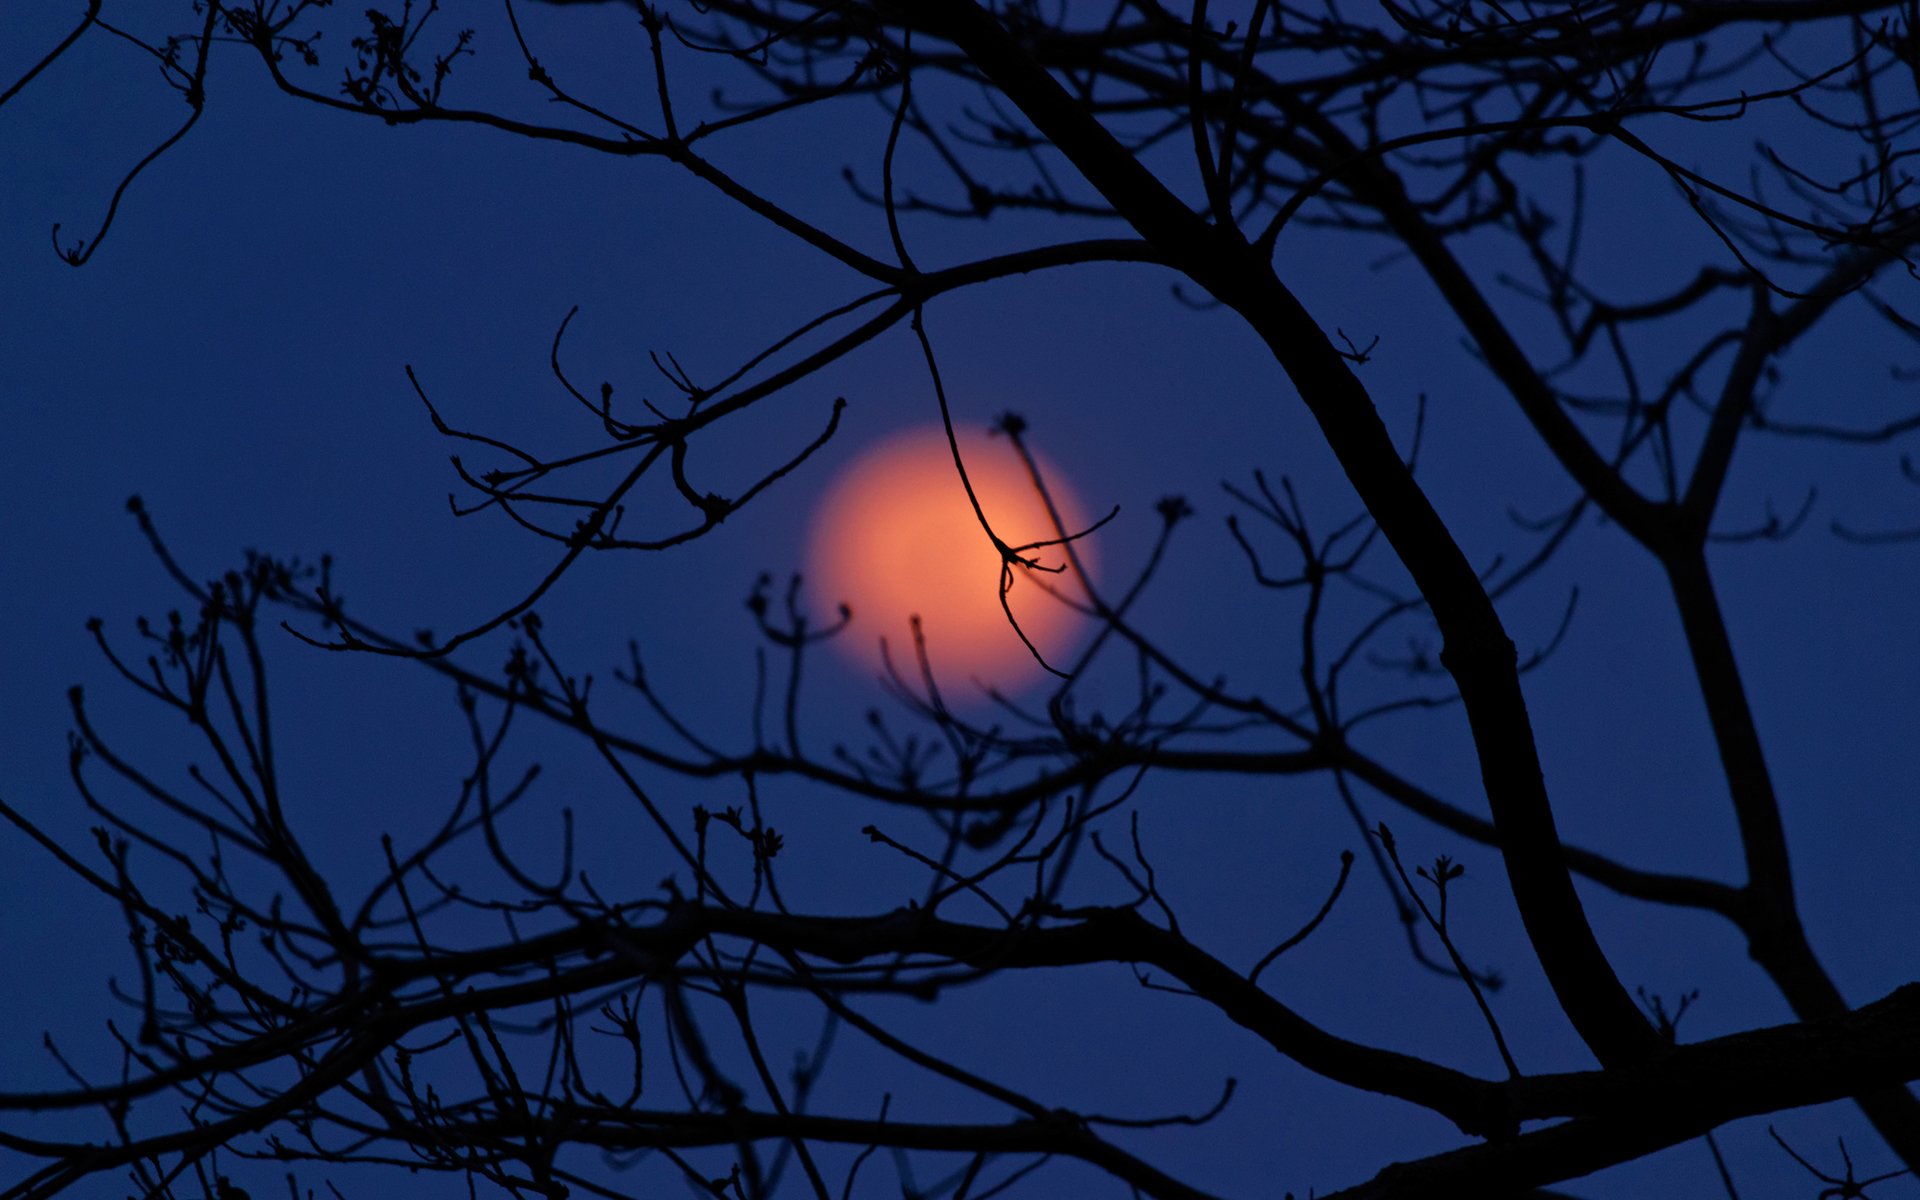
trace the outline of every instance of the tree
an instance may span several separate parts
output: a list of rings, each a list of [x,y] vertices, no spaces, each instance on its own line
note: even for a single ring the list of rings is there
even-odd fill
[[[989,1044],[1029,1021],[1034,976],[1087,978],[1102,1009],[1048,1016],[1094,1027],[1137,1004],[1255,1058],[1377,1098],[1383,1123],[1431,1113],[1449,1129],[1381,1127],[1373,1177],[1326,1181],[1313,1163],[1264,1164],[1269,1190],[1363,1198],[1526,1194],[1698,1139],[1732,1121],[1850,1097],[1890,1156],[1868,1182],[1783,1135],[1767,1163],[1713,1162],[1833,1196],[1920,1166],[1920,990],[1910,984],[1854,1007],[1807,930],[1769,745],[1709,557],[1719,542],[1785,542],[1814,502],[1774,515],[1775,469],[1739,480],[1736,449],[1777,442],[1834,476],[1863,469],[1827,447],[1879,449],[1920,426],[1877,375],[1909,338],[1917,9],[1863,0],[1508,6],[1451,0],[1359,7],[1092,5],[715,1],[681,10],[508,2],[457,31],[434,3],[337,13],[316,0],[204,3],[118,15],[96,1],[16,75],[0,104],[45,86],[80,48],[113,41],[148,59],[185,103],[176,130],[130,168],[92,232],[53,231],[60,257],[85,266],[232,78],[264,81],[291,101],[390,126],[476,126],[505,144],[544,143],[684,174],[820,260],[817,310],[717,372],[654,357],[678,400],[641,405],[580,373],[560,322],[551,372],[589,431],[560,450],[468,425],[420,372],[406,376],[435,429],[458,446],[459,512],[502,516],[549,554],[539,573],[454,634],[404,633],[344,602],[332,566],[263,553],[207,578],[136,499],[131,513],[187,601],[134,651],[102,621],[90,628],[123,683],[185,721],[205,770],[125,756],[76,688],[71,768],[98,844],[71,846],[11,799],[0,814],[122,915],[136,969],[103,1073],[47,1043],[71,1085],[0,1094],[20,1198],[92,1193],[112,1173],[143,1195],[261,1195],[268,1186],[392,1189],[378,1169],[437,1172],[500,1194],[625,1196],[685,1180],[696,1195],[860,1194],[885,1147],[909,1192],[984,1198],[1061,1159],[1069,1191],[1203,1197],[1233,1175],[1164,1132],[1219,1116],[1184,1079],[1159,1112],[1118,1115],[1000,1080]],[[1298,406],[1330,456],[1314,487],[1221,463],[1233,515],[1215,538],[1278,603],[1233,642],[1258,671],[1193,660],[1180,616],[1151,597],[1209,598],[1219,581],[1175,561],[1194,502],[1127,495],[1122,516],[1150,535],[1115,579],[1079,570],[1081,546],[1121,537],[1122,518],[1016,546],[982,520],[1008,586],[1048,588],[1099,628],[1038,695],[969,708],[932,640],[893,648],[889,704],[852,749],[819,747],[842,727],[806,690],[822,642],[862,634],[798,584],[767,579],[749,595],[760,672],[749,730],[700,727],[647,669],[672,635],[637,635],[618,709],[542,617],[590,560],[632,551],[668,580],[691,544],[745,523],[835,455],[840,399],[798,434],[773,400],[813,394],[885,335],[919,356],[925,401],[953,431],[947,381],[970,348],[942,335],[941,306],[1033,275],[1118,265],[1106,278],[1204,310],[1163,335],[1230,324],[1276,405]],[[1630,829],[1596,850],[1562,839],[1569,773],[1552,769],[1538,697],[1604,690],[1609,637],[1647,645],[1618,611],[1593,630],[1603,657],[1569,678],[1558,652],[1587,629],[1543,580],[1611,569],[1624,548],[1652,567],[1690,672],[1739,854],[1684,845],[1705,868],[1644,867]],[[268,662],[334,655],[358,671],[401,663],[453,684],[470,743],[455,798],[421,837],[381,839],[382,869],[356,881],[317,851],[269,702]],[[1254,777],[1352,823],[1313,879],[1156,871],[1181,851],[1182,811],[1227,777]],[[1784,1019],[1681,1040],[1692,992],[1660,999],[1616,966],[1645,911],[1706,915],[1737,936],[1753,967],[1700,985],[1777,993]],[[627,831],[579,830],[583,861],[619,837],[630,871],[576,868],[574,820],[510,764],[509,731],[547,723],[645,818]],[[1357,1028],[1276,964],[1327,941],[1360,876],[1391,904],[1314,963],[1390,955],[1410,982],[1392,1026]],[[876,143],[846,169],[855,204],[818,218],[803,178],[727,155],[797,130]],[[1453,411],[1466,391],[1495,394],[1574,498],[1495,537],[1483,516],[1538,497],[1503,416]],[[1519,931],[1509,971],[1541,985],[1518,1011],[1478,959],[1492,932],[1496,860]],[[1436,433],[1488,445],[1438,500],[1422,458],[1423,390],[1444,393]],[[1383,254],[1409,291],[1363,335],[1327,314]],[[1885,562],[1912,533],[1838,509],[1825,548]],[[1780,364],[1839,324],[1851,404]],[[1402,359],[1383,380],[1373,359],[1444,326],[1472,361]],[[995,427],[1046,493],[1027,418],[1007,412]],[[645,76],[638,100],[588,67],[600,54]],[[1911,817],[1885,806],[1858,841],[1911,837]],[[1443,1006],[1485,1021],[1484,1044],[1447,1037]],[[943,1034],[918,1005],[981,1022],[984,1039]],[[101,1129],[45,1134],[27,1116],[90,1114]],[[1156,416],[1166,427],[1205,421],[1180,401]],[[1898,913],[1858,912],[1885,937]],[[847,868],[873,886],[826,889]]]

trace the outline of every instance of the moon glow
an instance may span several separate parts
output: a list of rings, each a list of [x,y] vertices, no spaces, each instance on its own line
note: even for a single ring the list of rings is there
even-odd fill
[[[879,642],[884,637],[895,668],[910,679],[918,676],[909,618],[919,615],[937,681],[956,684],[970,677],[1009,691],[1046,677],[1003,613],[1000,600],[1001,560],[968,500],[942,427],[930,426],[907,431],[877,443],[844,469],[817,508],[812,527],[807,586],[817,605],[850,604],[854,623],[833,642],[867,668],[883,664]],[[1013,548],[1060,536],[1023,463],[1005,438],[989,438],[983,430],[963,427],[956,432],[968,477],[993,532]],[[1063,546],[1048,546],[1022,553],[1048,567],[1067,567],[1057,574],[1014,565],[1006,601],[1027,637],[1056,668],[1077,638],[1083,617],[1044,589],[1051,588],[1076,601],[1082,595]],[[1049,493],[1069,533],[1085,529],[1084,510],[1056,468],[1038,459]],[[1091,568],[1090,549],[1085,540],[1074,543],[1082,564]]]

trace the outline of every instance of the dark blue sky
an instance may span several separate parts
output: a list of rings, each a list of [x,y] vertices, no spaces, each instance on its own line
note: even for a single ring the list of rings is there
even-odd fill
[[[544,572],[552,551],[490,516],[454,521],[445,499],[459,485],[402,369],[410,363],[449,421],[546,450],[593,446],[597,434],[546,369],[554,327],[577,304],[566,357],[583,380],[613,380],[622,399],[671,397],[646,355],[663,349],[708,375],[858,289],[861,281],[658,161],[616,161],[472,129],[392,129],[278,98],[233,54],[200,127],[134,184],[99,254],[76,272],[48,247],[48,226],[90,237],[118,176],[183,114],[133,49],[96,35],[0,112],[0,580],[0,796],[78,847],[91,823],[66,779],[67,686],[84,682],[97,725],[132,757],[175,779],[188,761],[174,720],[118,687],[82,627],[91,614],[126,642],[135,616],[180,604],[123,508],[139,492],[192,572],[212,574],[250,547],[308,557],[330,551],[352,611],[379,626],[451,631],[491,614]],[[956,406],[977,421],[1013,407],[1095,510],[1122,506],[1100,547],[1111,587],[1145,553],[1159,496],[1184,492],[1198,508],[1140,619],[1199,673],[1290,701],[1298,608],[1254,589],[1224,529],[1221,481],[1290,473],[1322,527],[1345,520],[1355,503],[1273,360],[1233,318],[1182,306],[1156,267],[1100,266],[997,284],[939,301],[928,314]],[[1920,702],[1919,546],[1860,548],[1828,535],[1830,518],[1870,527],[1920,524],[1920,490],[1898,480],[1898,445],[1849,450],[1754,440],[1741,449],[1722,523],[1749,526],[1819,486],[1819,506],[1797,539],[1716,549],[1713,564],[1779,786],[1811,940],[1854,1003],[1914,979],[1920,828],[1912,797]],[[1204,1108],[1231,1074],[1240,1097],[1213,1127],[1141,1137],[1141,1150],[1198,1185],[1236,1196],[1329,1190],[1459,1139],[1441,1119],[1311,1078],[1194,1002],[1142,991],[1116,968],[999,983],[896,1015],[900,1025],[1062,1105],[1131,1113]],[[1738,879],[1737,843],[1706,724],[1658,569],[1615,530],[1592,522],[1504,611],[1523,653],[1550,640],[1573,587],[1580,602],[1564,647],[1526,683],[1563,837],[1643,867]],[[905,327],[721,430],[695,470],[726,494],[815,433],[837,395],[848,399],[844,430],[829,450],[707,539],[664,556],[588,560],[539,608],[574,669],[606,676],[637,638],[661,690],[716,739],[745,744],[755,645],[743,601],[757,574],[798,568],[810,505],[862,444],[938,414]],[[1505,514],[1557,510],[1573,493],[1410,266],[1380,243],[1301,230],[1281,240],[1279,270],[1328,326],[1381,342],[1362,376],[1403,437],[1422,393],[1431,405],[1422,479],[1477,562],[1531,545]],[[450,687],[410,664],[312,651],[281,637],[272,650],[293,819],[349,894],[379,873],[379,833],[417,836],[445,811],[467,764]],[[1246,962],[1313,911],[1355,834],[1327,781],[1161,776],[1139,793],[1140,826],[1187,931],[1227,961]],[[0,983],[0,1070],[9,1090],[60,1083],[37,1035],[50,1029],[76,1061],[107,1069],[105,978],[131,970],[117,915],[10,830],[0,831],[0,945],[21,970]],[[1378,880],[1360,870],[1328,926],[1288,960],[1277,993],[1334,1031],[1487,1074],[1499,1067],[1465,992],[1410,962]],[[1582,887],[1601,940],[1629,986],[1703,993],[1683,1032],[1701,1038],[1790,1016],[1724,921],[1637,905]],[[1497,858],[1366,796],[1417,859],[1450,850],[1470,868],[1455,913],[1469,960],[1499,966],[1510,981],[1493,1002],[1526,1069],[1584,1066],[1520,933]],[[872,252],[885,252],[884,223],[840,181],[843,164],[873,176],[887,126],[878,108],[856,101],[842,114],[743,134],[714,158]],[[929,837],[912,819],[781,783],[766,797],[791,846],[790,903],[830,911],[884,911],[914,892],[915,877],[857,833],[864,822]],[[591,871],[643,895],[670,867],[603,770],[568,739],[529,726],[513,754],[548,771],[517,833],[534,862],[552,854],[560,804],[578,810]],[[1602,284],[1685,277],[1720,252],[1643,163],[1602,157],[1592,229]],[[1913,364],[1853,305],[1784,360],[1777,411],[1865,426],[1911,396],[1888,367]],[[1363,746],[1440,795],[1483,809],[1462,718],[1448,708],[1378,721],[1356,736]],[[615,103],[637,102],[632,19],[612,6],[538,19],[548,54]],[[1568,1189],[1597,1196],[1713,1194],[1711,1159],[1694,1143]],[[879,689],[835,660],[819,661],[806,729],[815,746],[855,737]],[[885,1085],[933,1119],[949,1099],[850,1044],[820,1107],[869,1105]],[[922,265],[1059,236],[1052,221],[1012,218],[981,227],[909,224]],[[1755,1120],[1721,1134],[1747,1200],[1810,1194]],[[0,79],[12,80],[62,29],[75,5],[14,5],[0,19]],[[1868,1170],[1892,1163],[1854,1111],[1838,1106],[1774,1119],[1795,1142],[1822,1148],[1842,1133]],[[703,788],[653,779],[669,811],[739,802],[737,784]],[[469,87],[490,96],[514,75],[509,45],[482,42]],[[1410,622],[1378,647],[1388,655],[1432,631]],[[1114,880],[1085,870],[1086,898],[1119,899]],[[1386,697],[1408,687],[1392,670],[1358,685]],[[1470,261],[1490,275],[1507,263],[1489,246]],[[468,659],[489,666],[506,653],[496,637]],[[1691,351],[1684,329],[1653,360]]]

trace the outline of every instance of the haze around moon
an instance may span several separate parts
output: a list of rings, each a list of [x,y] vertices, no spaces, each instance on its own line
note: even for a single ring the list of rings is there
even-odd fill
[[[911,680],[919,675],[909,618],[919,615],[934,673],[943,687],[973,679],[1010,693],[1048,677],[1010,624],[1000,602],[1001,559],[970,505],[943,428],[935,424],[898,433],[873,445],[846,466],[818,505],[811,524],[807,592],[818,606],[851,605],[853,622],[833,643],[863,668],[884,669],[880,643],[885,638],[895,669]],[[1009,440],[963,425],[955,432],[969,480],[994,533],[1013,547],[1060,536],[1024,465]],[[1048,546],[1024,554],[1061,573],[1014,566],[1007,602],[1022,630],[1053,666],[1061,667],[1087,620],[1045,589],[1078,601],[1085,598],[1062,546]],[[1058,469],[1036,454],[1049,493],[1069,533],[1087,528],[1084,508]],[[1090,539],[1081,539],[1074,547],[1082,565],[1092,570]]]

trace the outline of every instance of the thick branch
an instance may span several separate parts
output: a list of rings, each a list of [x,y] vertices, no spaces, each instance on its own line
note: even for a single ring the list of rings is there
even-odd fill
[[[1396,1200],[1442,1196],[1493,1194],[1578,1177],[1689,1140],[1733,1119],[1844,1098],[1875,1086],[1897,1086],[1920,1075],[1920,985],[1906,985],[1881,1000],[1842,1017],[1816,1023],[1767,1028],[1681,1048],[1663,1061],[1603,1073],[1524,1079],[1514,1085],[1519,1109],[1566,1109],[1566,1105],[1529,1096],[1571,1087],[1599,1105],[1594,1114],[1503,1142],[1472,1147],[1389,1167],[1366,1184],[1333,1194],[1327,1200]]]
[[[1164,247],[1194,279],[1243,316],[1267,344],[1312,412],[1344,470],[1427,600],[1446,640],[1443,661],[1461,689],[1513,892],[1536,953],[1565,1013],[1602,1063],[1629,1062],[1657,1050],[1658,1039],[1614,974],[1589,927],[1562,857],[1518,676],[1516,652],[1474,570],[1404,464],[1367,393],[1311,316],[1237,235],[1205,223],[1171,193],[1008,35],[991,16],[967,0],[937,0],[928,10],[938,14],[941,34],[954,42],[1145,238]]]

